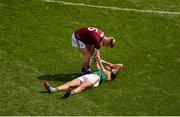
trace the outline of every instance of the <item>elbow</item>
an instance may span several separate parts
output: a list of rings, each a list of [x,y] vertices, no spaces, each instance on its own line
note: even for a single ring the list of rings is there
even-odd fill
[[[123,64],[118,64],[118,65],[121,69],[123,66]]]
[[[123,66],[123,64],[116,64],[114,65],[118,68],[122,68]]]
[[[98,56],[96,56],[96,60],[100,61],[100,57]]]

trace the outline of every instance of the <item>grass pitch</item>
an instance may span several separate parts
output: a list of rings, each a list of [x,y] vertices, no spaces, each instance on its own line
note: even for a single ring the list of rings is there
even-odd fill
[[[180,115],[180,84],[179,86],[180,68],[180,15],[161,14],[151,13],[144,13],[121,11],[66,5],[55,3],[47,3],[41,0],[0,0],[0,79],[1,83],[0,88],[0,115]],[[80,71],[82,57],[79,51],[71,47],[71,36],[73,31],[83,26],[94,26],[101,29],[107,34],[116,38],[116,47],[112,49],[107,49],[101,48],[101,55],[103,59],[116,63],[123,63],[125,67],[116,80],[101,85],[97,88],[87,90],[80,94],[66,99],[61,99],[63,93],[58,93],[50,95],[46,93],[42,86],[43,81],[47,79],[54,87],[74,78]],[[73,2],[107,6],[113,6],[125,8],[158,10],[180,12],[180,5],[179,0],[152,0],[148,1],[140,0],[114,0],[104,1],[88,0],[84,1],[78,0],[67,0]]]

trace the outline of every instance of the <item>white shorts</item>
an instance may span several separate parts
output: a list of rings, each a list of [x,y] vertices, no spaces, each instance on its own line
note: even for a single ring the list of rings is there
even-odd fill
[[[99,85],[100,79],[99,75],[95,74],[87,74],[82,76],[78,78],[76,79],[78,79],[82,82],[86,81],[87,80],[91,82],[93,86],[93,87],[97,87]]]
[[[86,45],[81,41],[77,39],[76,38],[73,32],[72,37],[72,46],[78,48],[86,48]]]

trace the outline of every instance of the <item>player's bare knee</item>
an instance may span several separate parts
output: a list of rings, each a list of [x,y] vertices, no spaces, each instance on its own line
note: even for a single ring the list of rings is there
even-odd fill
[[[88,52],[89,53],[86,53],[85,57],[89,58],[93,55],[92,54]]]
[[[65,84],[64,87],[65,89],[69,89],[71,87],[67,84]]]
[[[81,90],[85,90],[86,88],[87,87],[83,84],[81,85],[80,86]]]
[[[66,85],[69,89],[72,84],[72,82],[70,81],[66,83]]]
[[[89,51],[85,48],[80,48],[81,53],[85,56],[90,53],[89,52]]]

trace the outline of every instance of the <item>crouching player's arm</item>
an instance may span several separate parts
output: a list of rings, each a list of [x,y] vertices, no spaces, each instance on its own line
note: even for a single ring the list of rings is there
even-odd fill
[[[109,73],[106,69],[105,69],[101,61],[99,50],[95,49],[96,62],[96,66],[98,70],[99,69],[103,71],[106,75],[107,77]]]

